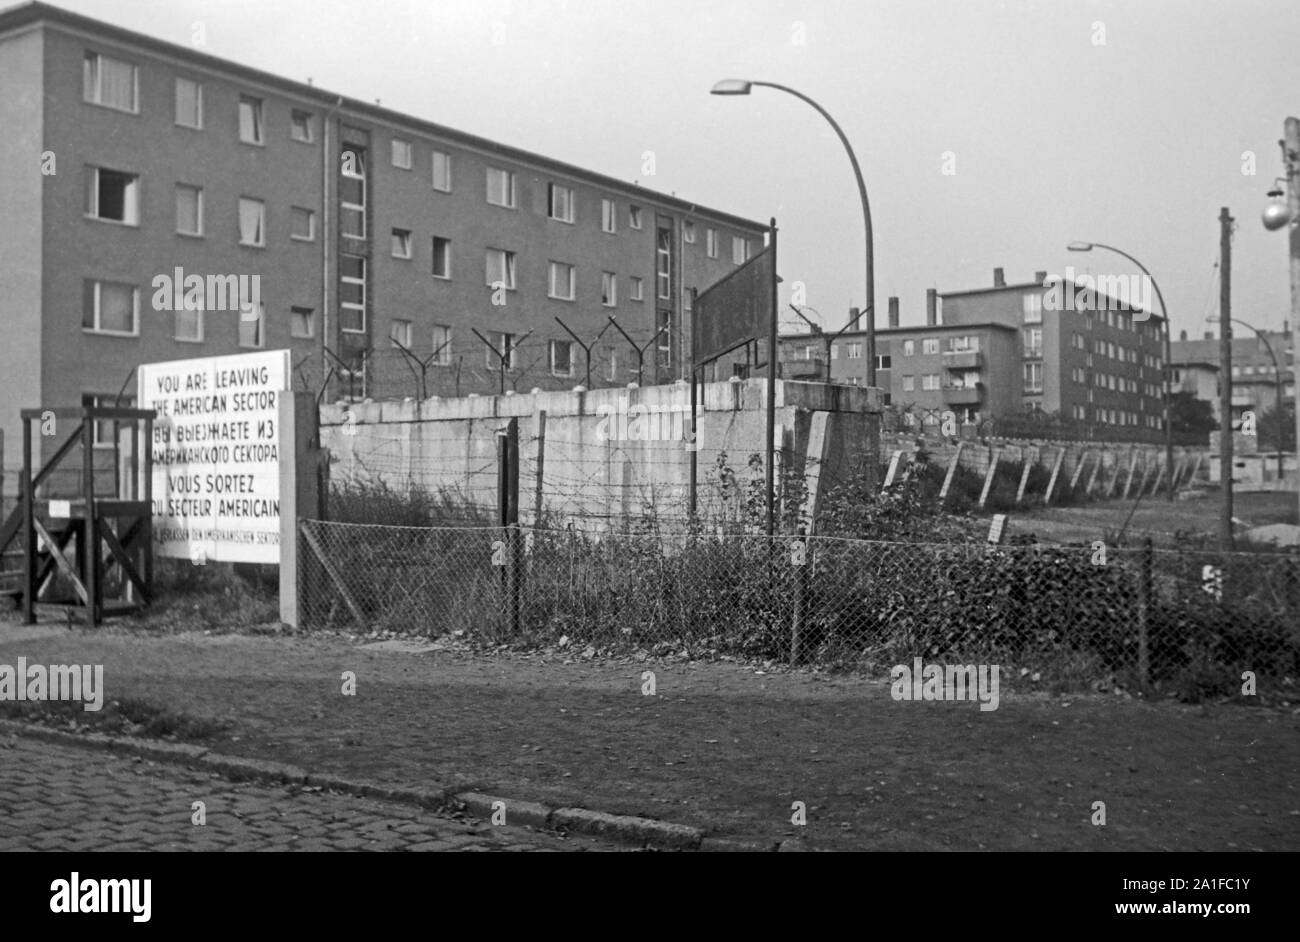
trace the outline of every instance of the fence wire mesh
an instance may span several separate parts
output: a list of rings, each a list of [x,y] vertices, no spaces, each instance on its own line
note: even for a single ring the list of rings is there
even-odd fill
[[[306,626],[386,631],[521,647],[552,646],[605,655],[660,654],[787,661],[860,670],[935,659],[1000,665],[1045,686],[1115,688],[1166,686],[1201,696],[1238,692],[1246,670],[1275,689],[1300,677],[1300,555],[1030,545],[934,544],[694,533],[625,534],[501,527],[409,527],[302,521],[302,589]]]

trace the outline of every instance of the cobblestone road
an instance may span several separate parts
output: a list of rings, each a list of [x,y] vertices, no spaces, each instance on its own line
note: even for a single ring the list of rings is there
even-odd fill
[[[361,850],[390,851],[524,851],[622,849],[580,837],[567,838],[522,827],[498,827],[439,815],[407,805],[297,788],[231,782],[221,777],[148,760],[15,737],[0,740],[0,851],[167,851],[171,850],[306,851]],[[206,825],[193,824],[195,801],[204,802]]]

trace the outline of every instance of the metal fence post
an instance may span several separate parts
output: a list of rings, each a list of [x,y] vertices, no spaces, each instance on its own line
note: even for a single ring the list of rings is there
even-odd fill
[[[1138,679],[1140,688],[1144,693],[1148,692],[1150,676],[1149,651],[1149,636],[1153,605],[1153,543],[1151,537],[1146,537],[1139,558],[1138,615],[1137,623],[1138,629]]]
[[[498,508],[506,554],[506,564],[502,567],[503,613],[510,634],[517,637],[520,630],[520,618],[522,567],[522,540],[519,528],[518,513],[519,454],[518,445],[518,419],[512,417],[503,431],[498,432]]]

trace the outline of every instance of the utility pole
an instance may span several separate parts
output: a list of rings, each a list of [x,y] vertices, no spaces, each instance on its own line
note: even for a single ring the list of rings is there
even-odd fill
[[[1296,354],[1293,364],[1293,376],[1300,390],[1300,118],[1286,117],[1284,124],[1283,148],[1287,183],[1287,206],[1290,212],[1289,241],[1289,262],[1292,344]],[[1300,394],[1298,394],[1296,404],[1297,458],[1297,497],[1300,498]],[[1281,406],[1279,402],[1279,420]]]
[[[1221,254],[1220,267],[1221,275],[1220,298],[1220,426],[1220,474],[1223,491],[1223,499],[1221,511],[1220,536],[1223,550],[1233,550],[1233,435],[1231,397],[1232,393],[1231,318],[1231,240],[1233,220],[1227,207],[1222,207],[1219,219],[1221,228],[1220,250]]]

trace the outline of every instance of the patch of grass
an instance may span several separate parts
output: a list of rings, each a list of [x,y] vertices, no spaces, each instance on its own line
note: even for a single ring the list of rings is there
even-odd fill
[[[200,742],[213,740],[231,727],[229,723],[193,717],[143,700],[126,698],[105,702],[99,711],[86,711],[83,701],[0,701],[0,717],[73,731],[163,739],[171,741]]]

